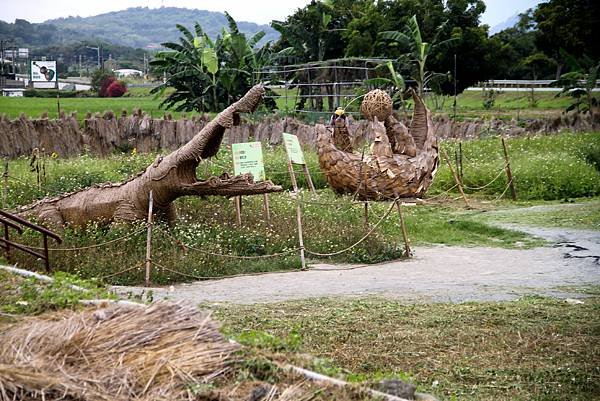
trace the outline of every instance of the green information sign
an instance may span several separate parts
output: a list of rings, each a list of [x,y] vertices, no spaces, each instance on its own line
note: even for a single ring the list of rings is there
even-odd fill
[[[297,136],[287,133],[283,133],[284,144],[285,146],[289,161],[292,163],[297,164],[304,165],[305,163],[302,150]]]
[[[232,148],[234,165],[234,174],[237,175],[247,173],[251,173],[256,183],[265,179],[265,175],[263,157],[261,142],[250,142],[248,143],[240,143],[232,144]]]

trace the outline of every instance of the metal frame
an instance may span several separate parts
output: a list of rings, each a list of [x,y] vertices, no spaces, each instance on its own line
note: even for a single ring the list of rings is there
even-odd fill
[[[6,257],[10,260],[10,251],[11,247],[30,254],[44,260],[45,264],[45,268],[48,273],[51,270],[50,265],[48,245],[48,237],[53,238],[58,244],[62,243],[62,238],[57,234],[39,225],[32,223],[21,217],[3,210],[0,210],[0,224],[2,224],[4,228],[3,238],[0,238],[0,246],[4,249]],[[20,234],[24,233],[21,226],[23,226],[39,232],[43,235],[43,253],[37,252],[22,244],[11,241],[9,237],[9,227],[14,229]]]

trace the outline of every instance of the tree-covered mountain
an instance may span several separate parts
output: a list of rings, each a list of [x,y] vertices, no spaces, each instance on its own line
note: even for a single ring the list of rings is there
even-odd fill
[[[175,25],[179,24],[191,28],[195,22],[199,23],[211,38],[215,38],[228,23],[223,13],[202,10],[170,7],[164,7],[153,9],[145,7],[139,7],[97,15],[90,17],[71,17],[49,20],[44,23],[56,26],[61,31],[79,32],[86,37],[96,37],[110,42],[137,48],[155,47],[164,42],[177,40],[179,33]],[[279,33],[267,25],[259,25],[254,23],[239,21],[238,26],[240,31],[249,37],[262,30],[266,35],[263,41],[277,40]]]

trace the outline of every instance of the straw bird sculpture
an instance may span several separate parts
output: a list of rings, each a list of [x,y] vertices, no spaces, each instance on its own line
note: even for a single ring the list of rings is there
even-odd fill
[[[371,148],[371,154],[361,155],[341,149],[336,145],[344,141],[331,138],[343,131],[333,132],[322,124],[316,125],[317,137],[317,146],[320,166],[329,184],[336,192],[355,194],[362,200],[379,200],[394,199],[398,197],[422,197],[431,184],[439,163],[437,139],[433,133],[431,115],[421,99],[412,91],[415,106],[410,129],[406,128],[403,124],[392,116],[392,102],[390,96],[380,90],[375,90],[366,95],[361,108],[363,115],[371,121],[370,127],[374,135],[374,142]]]
[[[270,181],[255,183],[251,175],[247,174],[231,177],[225,174],[219,177],[212,177],[205,180],[198,180],[196,176],[196,168],[201,160],[214,156],[219,149],[225,130],[240,123],[240,113],[252,113],[262,100],[265,91],[261,84],[249,90],[242,98],[221,112],[185,145],[165,156],[158,156],[155,161],[136,177],[122,183],[101,185],[66,194],[56,198],[46,198],[20,209],[19,213],[27,217],[36,217],[39,221],[48,223],[56,227],[68,225],[75,226],[83,226],[92,221],[109,223],[116,222],[131,222],[146,218],[149,201],[149,191],[153,192],[153,207],[156,215],[170,222],[176,218],[173,201],[179,197],[190,195],[200,196],[209,195],[235,196],[267,193],[281,191],[281,187],[274,184]]]

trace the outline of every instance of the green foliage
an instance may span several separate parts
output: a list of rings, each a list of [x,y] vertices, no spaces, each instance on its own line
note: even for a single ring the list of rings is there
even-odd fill
[[[567,95],[573,98],[574,102],[566,108],[566,111],[576,110],[578,112],[588,112],[593,115],[593,108],[598,106],[599,102],[592,91],[596,88],[596,84],[599,77],[600,62],[597,62],[594,66],[594,62],[588,59],[584,59],[581,63],[563,50],[561,53],[562,57],[566,60],[571,70],[560,77],[555,83],[563,87],[563,90],[556,96]]]
[[[61,98],[83,98],[92,96],[96,95],[87,91],[80,91],[46,90],[32,89],[28,89],[23,93],[24,97],[41,98],[52,98],[56,99],[57,95]]]
[[[50,310],[57,310],[67,308],[77,307],[80,300],[89,299],[111,299],[116,297],[92,280],[83,280],[73,275],[62,272],[58,272],[53,275],[54,282],[48,283],[31,278],[25,279],[3,271],[0,274],[0,311],[12,314],[38,314]],[[74,289],[70,286],[77,286],[88,290],[84,291]]]
[[[112,78],[114,79],[114,74],[110,71],[106,69],[98,69],[94,71],[91,77],[91,90],[99,94],[102,86],[106,81],[107,79]]]
[[[241,32],[233,18],[226,14],[229,24],[229,30],[224,30],[213,42],[197,22],[194,26],[194,33],[181,25],[176,25],[182,35],[178,43],[170,42],[162,44],[171,51],[159,52],[151,63],[157,73],[166,75],[167,81],[153,89],[150,93],[163,94],[168,87],[176,89],[165,97],[160,105],[178,111],[219,111],[226,107],[234,100],[242,96],[255,82],[254,72],[272,61],[273,57],[269,42],[261,48],[254,47],[264,36],[264,32],[260,32],[249,38]],[[274,106],[273,101],[267,101],[266,106]]]
[[[482,91],[483,97],[483,102],[482,104],[484,109],[487,110],[492,109],[494,106],[496,98],[498,94],[498,91],[492,88],[487,90]]]
[[[287,17],[286,21],[273,21],[271,26],[281,34],[276,49],[294,48],[294,61],[320,61],[335,58],[343,57],[345,47],[341,32],[345,26],[344,16],[350,12],[350,4],[342,5],[343,1],[320,2],[312,2],[303,8],[299,8],[295,13]]]
[[[424,89],[437,74],[426,70],[427,59],[437,45],[443,46],[444,42],[437,44],[437,34],[433,41],[429,43],[423,40],[418,22],[415,14],[408,22],[403,32],[397,31],[391,31],[381,32],[379,35],[381,39],[396,42],[408,47],[411,53],[406,54],[410,62],[415,64],[415,71],[411,77],[417,82],[417,92],[422,97]],[[440,26],[438,32],[442,30],[443,26]]]
[[[406,108],[406,103],[404,97],[404,93],[406,89],[406,84],[404,78],[401,74],[396,72],[393,61],[389,61],[384,64],[378,65],[377,69],[381,69],[386,68],[391,78],[380,77],[368,79],[364,81],[364,85],[375,86],[391,87],[394,92],[392,99],[393,105],[395,109],[400,107],[403,109],[405,116],[407,115]]]
[[[600,58],[600,44],[597,39],[597,33],[600,11],[600,3],[596,1],[566,0],[552,0],[542,3],[532,12],[539,33],[536,37],[536,44],[538,48],[551,58],[557,61],[559,70],[567,61],[567,56],[560,51],[563,49],[573,57],[580,58],[586,55],[597,62]]]

